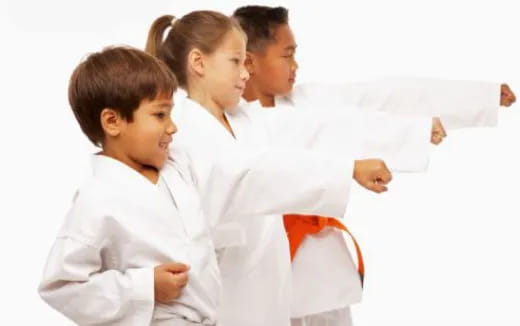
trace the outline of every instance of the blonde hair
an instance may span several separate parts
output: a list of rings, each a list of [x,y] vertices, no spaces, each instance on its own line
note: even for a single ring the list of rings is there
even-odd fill
[[[240,31],[245,35],[240,25],[235,19],[214,11],[194,11],[178,19],[171,15],[165,15],[156,19],[152,25],[148,34],[146,48],[146,52],[157,57],[165,62],[168,67],[175,73],[180,86],[187,88],[187,58],[190,51],[194,48],[200,49],[203,53],[211,54],[218,48],[227,33],[234,28]],[[169,27],[170,29],[165,39],[164,34]]]

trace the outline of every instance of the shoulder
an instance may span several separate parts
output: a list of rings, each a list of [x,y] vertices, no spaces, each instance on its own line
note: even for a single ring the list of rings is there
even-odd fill
[[[123,194],[122,189],[118,189],[116,185],[110,183],[93,177],[79,187],[74,196],[72,202],[58,236],[72,238],[94,246],[100,243],[108,229],[106,227],[107,221],[118,214],[118,204],[123,204],[121,199]]]

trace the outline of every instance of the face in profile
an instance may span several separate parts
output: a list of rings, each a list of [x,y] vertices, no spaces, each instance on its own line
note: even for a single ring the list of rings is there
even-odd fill
[[[206,85],[211,93],[212,97],[222,109],[231,109],[237,106],[245,88],[246,82],[250,77],[245,67],[246,49],[246,39],[242,32],[234,28],[227,33],[219,47],[210,55],[205,58],[204,62],[205,66],[204,68],[206,80]]]
[[[296,78],[296,73],[298,66],[295,58],[296,44],[293,33],[288,24],[278,25],[273,34],[273,39],[267,42],[263,50],[260,50],[256,53],[251,53],[252,59],[250,70],[254,76],[256,85],[262,93],[273,96],[280,95],[284,95],[292,91]]]
[[[121,143],[128,159],[132,165],[136,165],[153,167],[159,170],[165,163],[168,157],[169,145],[172,140],[172,136],[177,130],[177,128],[171,119],[171,112],[173,105],[171,97],[159,96],[152,100],[142,100],[138,108],[133,113],[132,121],[124,121],[120,134]]]

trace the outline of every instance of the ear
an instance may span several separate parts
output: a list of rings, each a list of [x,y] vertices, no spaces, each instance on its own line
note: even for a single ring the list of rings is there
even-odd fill
[[[254,54],[250,52],[246,52],[246,56],[244,64],[250,76],[254,74],[255,70],[255,66],[256,58]]]
[[[125,121],[118,112],[110,108],[106,108],[102,110],[100,117],[101,121],[101,125],[105,135],[107,136],[116,137],[121,133]]]
[[[187,67],[188,72],[190,72],[194,73],[200,77],[204,75],[204,57],[203,53],[199,49],[195,48],[189,52],[187,60]]]

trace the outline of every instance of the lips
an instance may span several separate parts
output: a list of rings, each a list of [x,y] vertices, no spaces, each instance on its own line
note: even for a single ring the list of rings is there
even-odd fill
[[[171,139],[170,139],[166,141],[164,141],[159,143],[159,147],[164,150],[167,150],[169,146],[170,142],[171,144]]]

